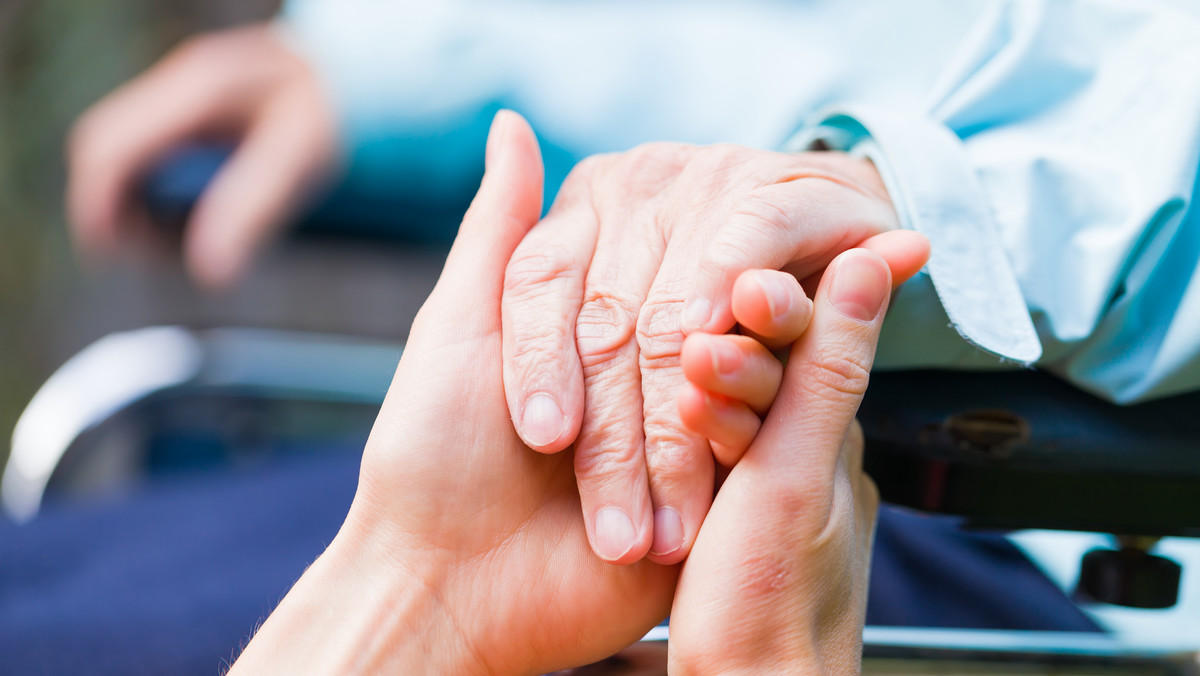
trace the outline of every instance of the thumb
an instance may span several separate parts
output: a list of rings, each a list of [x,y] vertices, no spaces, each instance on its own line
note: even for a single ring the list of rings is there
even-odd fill
[[[456,330],[468,329],[480,333],[499,332],[501,325],[500,304],[506,266],[518,244],[539,219],[542,207],[543,168],[539,147],[533,130],[518,113],[501,109],[494,118],[487,143],[485,173],[479,190],[465,215],[438,282],[425,306],[445,309],[455,320]]]
[[[889,264],[876,253],[863,249],[853,249],[842,254],[830,264],[816,293],[813,318],[807,331],[794,345],[789,357],[779,395],[745,460],[790,472],[789,476],[806,476],[805,485],[832,487],[841,448],[865,392],[892,285]]]

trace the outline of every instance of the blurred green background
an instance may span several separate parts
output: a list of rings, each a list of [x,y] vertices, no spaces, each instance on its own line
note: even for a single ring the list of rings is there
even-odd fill
[[[95,280],[79,268],[70,248],[61,204],[64,172],[62,156],[63,139],[73,119],[88,105],[153,62],[168,49],[187,35],[271,16],[278,0],[0,0],[0,463],[7,457],[13,423],[40,383],[69,356],[115,326],[132,323],[112,319],[124,311],[120,285],[108,285],[109,292],[95,290]]]

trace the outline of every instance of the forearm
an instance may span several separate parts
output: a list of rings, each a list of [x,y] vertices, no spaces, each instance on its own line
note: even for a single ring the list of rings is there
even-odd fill
[[[349,519],[328,549],[310,566],[263,625],[232,668],[229,674],[339,674],[394,673],[414,674],[487,673],[488,669],[472,653],[438,595],[439,578],[425,566],[407,565]]]

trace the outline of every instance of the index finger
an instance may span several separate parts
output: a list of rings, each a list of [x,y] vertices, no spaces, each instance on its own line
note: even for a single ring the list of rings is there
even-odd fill
[[[730,219],[707,244],[700,261],[683,316],[685,332],[702,331],[722,333],[734,326],[730,298],[737,275],[748,269],[784,269],[802,280],[825,267],[836,254],[855,246],[874,235],[896,229],[899,225],[895,211],[887,200],[864,185],[872,178],[856,160],[838,157],[813,159],[812,164],[836,162],[837,171],[817,172],[799,179],[773,184],[754,191],[740,202]]]

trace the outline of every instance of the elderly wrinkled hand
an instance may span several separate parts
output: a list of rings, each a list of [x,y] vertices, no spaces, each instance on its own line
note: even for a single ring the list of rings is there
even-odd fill
[[[540,213],[541,166],[534,134],[517,115],[502,112],[492,127],[485,178],[436,287],[419,314],[366,449],[355,501],[337,537],[281,602],[234,667],[233,673],[539,673],[600,659],[633,641],[674,607],[670,659],[690,674],[734,670],[762,674],[761,665],[784,665],[791,670],[854,669],[874,509],[871,485],[858,469],[857,446],[851,430],[890,289],[888,264],[872,251],[853,251],[836,260],[817,291],[810,328],[792,349],[779,394],[759,435],[727,479],[686,566],[666,566],[647,561],[615,566],[593,555],[587,538],[570,454],[536,454],[517,437],[507,412],[502,379],[501,302],[505,265]]]
[[[810,288],[835,255],[896,227],[897,217],[876,170],[868,161],[836,153],[781,154],[731,146],[698,147],[654,143],[629,152],[586,159],[568,178],[551,210],[518,247],[508,267],[503,301],[504,374],[508,407],[522,440],[541,452],[557,452],[574,443],[574,461],[590,544],[604,560],[627,564],[645,557],[665,565],[683,560],[692,546],[713,498],[715,463],[706,440],[683,425],[676,399],[685,381],[679,360],[685,332],[725,333],[734,327],[731,292],[738,275],[753,268],[787,271]],[[893,278],[904,280],[923,265],[923,257],[897,258]]]

